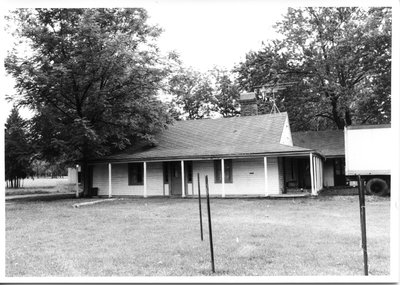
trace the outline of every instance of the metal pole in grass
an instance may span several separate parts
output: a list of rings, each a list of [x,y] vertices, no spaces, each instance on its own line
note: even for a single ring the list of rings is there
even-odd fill
[[[364,182],[360,175],[358,175],[358,190],[359,194],[360,212],[361,233],[362,241],[363,258],[364,264],[364,275],[368,276],[368,260],[367,247],[366,226],[365,205],[365,204]]]
[[[215,273],[214,259],[213,244],[212,234],[211,215],[210,209],[209,194],[208,179],[208,175],[205,176],[206,192],[207,202],[208,216],[209,234],[210,244],[211,256],[211,260],[212,272]]]
[[[200,177],[199,173],[197,173],[198,187],[198,193],[199,207],[200,223],[201,240],[203,241],[203,234],[202,217],[201,201],[200,186]]]

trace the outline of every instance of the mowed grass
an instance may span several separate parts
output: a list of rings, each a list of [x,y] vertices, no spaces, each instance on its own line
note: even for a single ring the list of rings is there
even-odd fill
[[[245,276],[340,275],[363,275],[363,260],[361,247],[359,205],[357,196],[335,196],[312,199],[294,199],[282,200],[260,199],[211,199],[211,205],[216,274],[211,274],[208,230],[205,199],[202,200],[203,209],[204,241],[200,240],[198,203],[196,199],[150,198],[123,199],[77,208],[71,207],[74,203],[87,201],[91,199],[77,199],[42,202],[15,202],[6,204],[6,276],[192,276],[215,275]],[[368,250],[370,275],[390,275],[390,231],[389,227],[390,198],[367,197],[366,201]]]
[[[24,195],[37,194],[62,193],[68,193],[76,191],[75,184],[69,183],[67,178],[36,178],[32,179],[28,178],[23,180],[21,184],[21,188],[5,188],[5,195],[8,196]]]

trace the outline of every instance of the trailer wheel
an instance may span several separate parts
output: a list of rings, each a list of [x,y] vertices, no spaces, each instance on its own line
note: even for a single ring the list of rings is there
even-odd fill
[[[373,178],[368,181],[366,185],[367,192],[372,195],[380,196],[384,196],[388,194],[389,189],[388,185],[386,181],[380,178]]]

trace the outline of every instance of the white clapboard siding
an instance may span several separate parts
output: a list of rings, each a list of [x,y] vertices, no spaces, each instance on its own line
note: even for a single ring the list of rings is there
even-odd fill
[[[265,195],[264,170],[263,158],[254,158],[250,159],[232,159],[233,183],[225,183],[225,191],[226,195]],[[207,161],[193,161],[193,184],[188,184],[187,195],[197,195],[197,173],[200,173],[201,193],[205,195],[205,176],[208,175],[209,181],[209,189],[211,195],[222,195],[222,184],[214,182],[214,161],[211,160]],[[128,185],[128,164],[112,164],[112,195],[126,195],[143,196],[143,185]],[[163,195],[163,172],[162,163],[157,162],[147,163],[147,196]],[[102,164],[93,166],[93,187],[99,188],[99,195],[108,195],[108,164]],[[280,194],[280,189],[278,163],[278,159],[276,157],[268,158],[268,194]],[[165,194],[168,195],[168,186],[166,183],[165,188]]]
[[[253,158],[251,159],[232,159],[232,171],[233,183],[225,183],[225,195],[265,195],[264,170],[263,158]],[[209,187],[210,195],[222,195],[222,183],[214,183],[214,161],[193,161],[193,178],[196,188],[197,186],[197,173],[200,173],[200,181],[202,194],[205,194],[205,176],[208,175],[209,181]],[[279,182],[277,158],[268,158],[268,189],[270,194],[279,194]],[[197,194],[197,187],[195,192]]]
[[[284,182],[285,180],[284,175],[284,171],[283,158],[279,158],[277,159],[278,167],[279,171],[278,169],[279,185],[279,192],[277,193],[272,193],[275,194],[283,193],[284,189]]]
[[[97,187],[99,189],[98,192],[99,195],[108,195],[108,165],[106,164],[99,164],[93,166],[93,184],[92,182],[93,187]]]
[[[150,196],[158,196],[163,195],[163,166],[162,162],[148,162],[147,165],[147,195]]]
[[[323,175],[323,183],[325,187],[335,186],[334,185],[334,174],[333,159],[327,159],[324,164]]]
[[[144,189],[144,185],[128,185],[128,164],[112,164],[112,195],[126,195],[143,196]],[[147,196],[163,195],[163,180],[162,163],[147,163]],[[93,170],[93,187],[98,187],[99,189],[98,195],[108,195],[108,164],[103,164],[101,165],[94,165]]]
[[[232,164],[233,172],[233,184],[226,183],[225,190],[226,188],[226,194],[231,195],[245,194],[250,195],[262,194],[265,193],[264,172],[264,163],[262,158],[255,158],[246,160],[243,159],[239,160],[233,160]]]
[[[128,185],[128,164],[113,164],[112,167],[112,194],[115,195],[136,195],[143,196],[143,185]]]
[[[202,195],[206,193],[205,186],[205,176],[208,175],[209,187],[209,191],[210,195],[221,195],[222,193],[222,185],[220,184],[215,184],[214,181],[214,163],[211,159],[211,161],[206,160],[208,161],[193,161],[193,181],[197,188],[198,182],[197,177],[197,173],[201,174],[200,175],[200,185],[201,193]]]
[[[321,158],[320,157],[316,157],[317,173],[318,174],[317,178],[317,191],[321,190],[323,187],[323,163]]]
[[[288,117],[287,116],[284,125],[284,127],[282,131],[280,142],[280,144],[289,145],[289,146],[293,146],[292,136],[290,128],[289,121]]]
[[[282,193],[282,192],[280,188],[279,176],[278,159],[277,157],[269,157],[268,160],[268,173],[267,171],[268,179],[268,194],[278,194]]]
[[[166,197],[167,196],[169,195],[169,184],[164,184],[164,188],[163,193]]]

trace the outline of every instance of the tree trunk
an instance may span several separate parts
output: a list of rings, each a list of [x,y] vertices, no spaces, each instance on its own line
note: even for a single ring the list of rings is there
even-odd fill
[[[352,123],[350,110],[347,108],[346,109],[345,114],[345,118],[346,126],[350,126]]]
[[[337,109],[337,98],[335,97],[331,97],[331,98],[332,116],[334,121],[338,128],[339,129],[343,130],[345,126],[345,122],[343,118],[340,115]]]
[[[91,176],[90,169],[86,160],[83,160],[82,164],[81,165],[82,180],[83,184],[83,197],[91,197],[92,195],[91,191],[91,187],[90,183],[91,179],[90,174]]]

